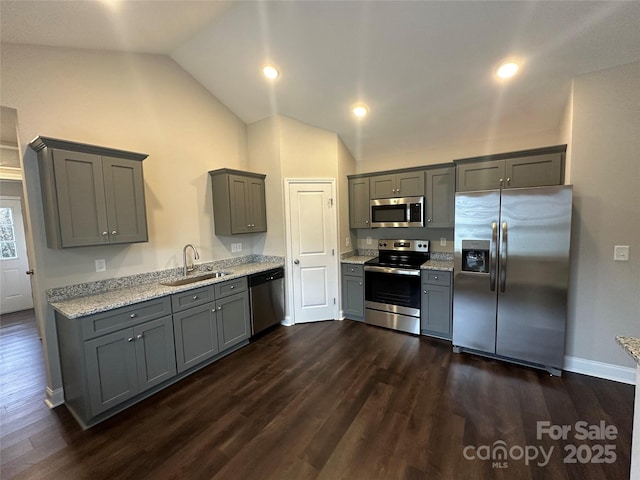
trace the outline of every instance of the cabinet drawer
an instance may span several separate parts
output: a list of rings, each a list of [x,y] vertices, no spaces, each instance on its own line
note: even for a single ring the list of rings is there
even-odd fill
[[[171,303],[169,297],[162,297],[162,298],[151,300],[141,303],[115,309],[110,311],[89,316],[82,319],[82,335],[85,340],[137,325],[143,322],[171,314]]]
[[[363,265],[355,264],[342,264],[342,271],[343,275],[362,276],[363,276],[364,270]]]
[[[242,277],[237,279],[227,281],[214,285],[215,289],[215,298],[218,299],[234,294],[246,291],[248,287],[247,284],[247,277]]]
[[[451,282],[451,272],[445,271],[433,271],[427,270],[423,271],[422,278],[422,283],[433,284],[438,285],[449,286]]]
[[[213,286],[207,286],[172,295],[171,300],[172,308],[174,313],[210,302],[214,300],[214,290]]]

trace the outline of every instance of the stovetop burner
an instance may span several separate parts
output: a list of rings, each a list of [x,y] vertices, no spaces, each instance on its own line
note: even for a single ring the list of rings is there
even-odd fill
[[[429,259],[429,241],[423,240],[379,240],[378,244],[379,252],[379,256],[366,262],[366,265],[412,269],[419,269],[422,264]]]

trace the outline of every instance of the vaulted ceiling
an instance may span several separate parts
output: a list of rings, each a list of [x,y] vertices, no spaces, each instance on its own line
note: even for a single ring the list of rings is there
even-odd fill
[[[530,1],[174,1],[1,1],[0,12],[1,42],[168,54],[247,124],[278,113],[339,134],[356,159],[372,160],[389,159],[458,143],[480,143],[494,137],[527,136],[560,129],[574,76],[640,60],[640,2]],[[494,69],[504,58],[516,58],[521,64],[521,73],[508,81],[496,79]],[[263,63],[276,64],[282,75],[275,81],[269,81],[260,74]],[[349,110],[356,101],[368,104],[371,113],[364,119],[356,119]]]

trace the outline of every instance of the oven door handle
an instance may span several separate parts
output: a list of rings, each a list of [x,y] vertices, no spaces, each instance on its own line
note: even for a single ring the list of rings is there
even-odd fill
[[[365,265],[364,270],[367,271],[383,273],[403,275],[410,276],[420,276],[421,273],[420,270],[406,269],[391,267]]]

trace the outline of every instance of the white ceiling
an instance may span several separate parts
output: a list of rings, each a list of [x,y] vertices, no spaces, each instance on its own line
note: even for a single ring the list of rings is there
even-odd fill
[[[6,42],[168,54],[243,120],[249,124],[277,113],[338,133],[355,157],[366,160],[392,159],[458,143],[478,143],[494,137],[519,137],[560,130],[573,76],[640,60],[640,2],[529,1],[285,1],[214,2],[210,1],[1,1],[1,41]],[[504,57],[518,57],[523,63],[521,74],[508,82],[498,82],[492,75],[494,67]],[[282,72],[281,78],[271,84],[259,74],[263,62],[274,62]],[[372,109],[368,118],[357,121],[349,112],[350,105],[362,100]]]

